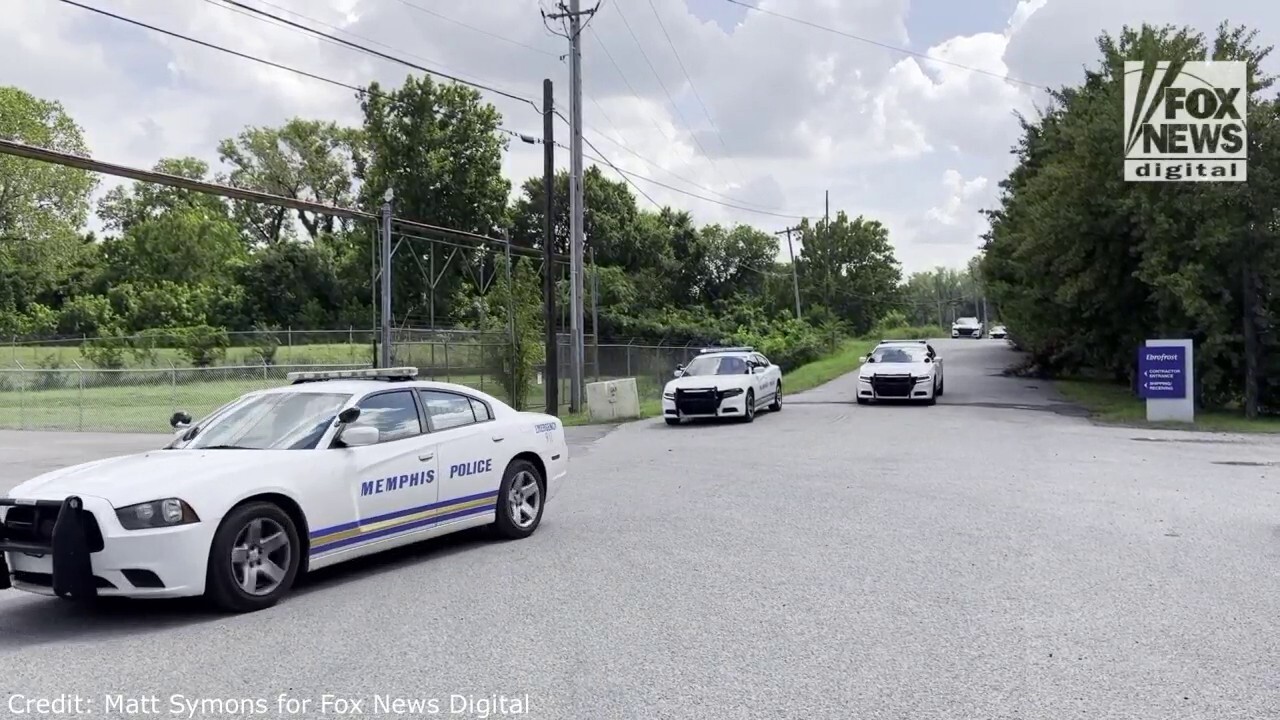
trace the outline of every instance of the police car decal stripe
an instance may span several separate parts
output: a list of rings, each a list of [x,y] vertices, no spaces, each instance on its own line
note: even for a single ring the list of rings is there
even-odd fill
[[[313,556],[383,538],[423,527],[495,510],[496,491],[394,512],[372,518],[362,523],[350,523],[312,533],[312,545],[310,553]]]
[[[373,523],[377,523],[423,512],[428,510],[443,509],[456,504],[496,497],[497,490],[488,492],[456,498],[442,502],[407,508],[360,520],[345,523],[320,529],[310,532],[309,536],[313,543],[322,539],[327,540],[329,535],[335,535],[344,531],[355,530]]]

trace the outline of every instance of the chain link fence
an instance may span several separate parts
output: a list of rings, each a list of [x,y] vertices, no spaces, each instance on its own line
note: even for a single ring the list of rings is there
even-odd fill
[[[352,362],[289,364],[248,363],[203,367],[186,367],[171,362],[164,367],[94,368],[79,358],[70,359],[70,367],[30,367],[18,362],[0,369],[0,429],[119,432],[169,432],[168,418],[179,409],[198,418],[245,393],[286,384],[288,372],[372,368],[373,341],[371,336],[364,357]],[[435,333],[398,334],[394,354],[396,364],[418,367],[419,377],[469,386],[509,402],[511,393],[500,373],[506,345],[501,337],[459,333],[447,338]],[[585,349],[584,380],[588,382],[635,377],[642,402],[657,400],[677,364],[687,363],[700,349],[693,345],[658,345],[638,343],[597,343],[588,336]],[[570,342],[563,336],[558,350],[560,415],[567,413],[570,395]],[[526,392],[525,409],[537,411],[545,410],[546,367],[541,365]]]

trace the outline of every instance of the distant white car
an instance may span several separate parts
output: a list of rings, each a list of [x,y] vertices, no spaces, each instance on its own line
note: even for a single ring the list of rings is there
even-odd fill
[[[1003,325],[997,325],[992,327],[989,336],[994,339],[1007,339],[1007,328]]]
[[[678,425],[683,419],[732,417],[747,422],[753,421],[758,409],[780,410],[782,405],[781,369],[751,347],[705,349],[686,366],[680,366],[675,371],[676,378],[666,384],[663,394],[663,413],[667,425]]]
[[[956,320],[952,327],[951,338],[970,337],[977,339],[983,336],[984,329],[983,324],[978,318],[972,317],[963,317]]]
[[[869,355],[863,357],[859,374],[856,399],[858,404],[865,405],[877,400],[900,400],[923,401],[932,406],[945,391],[943,359],[938,356],[934,348],[925,340],[886,341],[881,342]]]
[[[460,385],[415,380],[413,367],[381,370],[290,374],[291,385],[248,394],[193,425],[183,412],[170,420],[179,434],[165,449],[92,462],[47,473],[19,485],[0,499],[0,587],[77,599],[96,596],[169,597],[205,595],[223,609],[242,613],[275,605],[301,573],[470,527],[491,526],[508,539],[528,537],[539,527],[550,488],[567,477],[568,453],[563,426],[555,416],[517,411],[490,395]]]

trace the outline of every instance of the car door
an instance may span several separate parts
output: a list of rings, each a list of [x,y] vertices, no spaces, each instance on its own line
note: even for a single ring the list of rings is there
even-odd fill
[[[494,509],[498,490],[510,454],[504,443],[507,439],[493,420],[491,409],[482,400],[463,393],[431,389],[419,389],[419,396],[425,411],[431,434],[435,439],[439,457],[439,486],[440,522],[463,520]]]
[[[775,387],[775,382],[769,370],[770,363],[764,356],[758,353],[754,353],[751,358],[755,394],[758,401],[771,397]]]
[[[356,522],[358,530],[334,541],[341,544],[326,549],[357,545],[427,527],[433,523],[432,510],[439,496],[437,442],[426,430],[422,411],[412,390],[407,388],[369,394],[357,403],[361,413],[355,424],[376,427],[381,435],[377,444],[343,449],[349,459],[348,474],[357,512]]]

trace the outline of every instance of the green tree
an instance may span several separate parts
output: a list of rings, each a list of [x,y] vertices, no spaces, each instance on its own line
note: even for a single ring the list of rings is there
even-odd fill
[[[815,309],[816,318],[846,323],[858,333],[865,333],[883,313],[893,305],[901,279],[901,270],[889,240],[888,229],[878,221],[859,216],[851,219],[842,210],[829,225],[824,219],[812,225],[806,218],[800,225],[801,250],[797,259],[803,306]]]
[[[96,178],[87,171],[0,154],[0,305],[21,312],[30,302],[54,302],[56,291],[65,287],[73,270],[83,266],[87,248],[78,232],[87,218],[90,197],[97,184]],[[78,155],[88,155],[80,128],[57,102],[42,100],[14,87],[0,87],[0,136],[36,146]]]
[[[498,131],[502,117],[493,106],[482,101],[479,91],[457,84],[437,84],[428,77],[409,77],[400,88],[388,91],[372,82],[362,100],[366,157],[356,163],[364,206],[372,208],[380,207],[385,190],[393,190],[397,216],[473,233],[494,235],[504,226],[510,185],[501,172],[506,140]],[[450,251],[441,251],[435,243],[412,243],[393,259],[394,293],[402,308],[422,308],[435,303],[438,317],[449,317],[451,299],[469,271],[465,263],[452,262],[445,266]],[[434,291],[423,269],[444,272]]]
[[[218,147],[219,159],[232,167],[225,180],[234,186],[251,188],[285,197],[342,207],[353,205],[355,160],[360,154],[361,132],[335,123],[294,118],[278,128],[246,127],[236,138],[223,140]],[[313,241],[321,234],[334,232],[339,225],[335,216],[306,212],[295,212],[282,207],[237,201],[233,203],[235,217],[256,244],[273,244],[293,238],[293,217],[298,218]]]
[[[1252,31],[1221,25],[1212,40],[1189,28],[1142,26],[1099,37],[1100,63],[1087,71],[1082,85],[1060,89],[1040,118],[1023,121],[1023,136],[1017,148],[1018,165],[1002,184],[1001,205],[990,213],[992,224],[980,269],[984,282],[1018,340],[1044,369],[1058,373],[1096,373],[1132,382],[1134,349],[1146,338],[1173,335],[1193,338],[1197,346],[1197,398],[1206,405],[1244,404],[1251,415],[1270,390],[1261,384],[1269,346],[1264,331],[1275,308],[1274,294],[1264,291],[1276,274],[1275,231],[1277,188],[1268,170],[1276,160],[1273,146],[1274,101],[1258,97],[1273,81],[1257,69],[1271,49],[1257,46]],[[1123,180],[1122,143],[1123,61],[1209,59],[1246,61],[1250,68],[1250,165],[1264,174],[1248,183],[1128,183]]]

